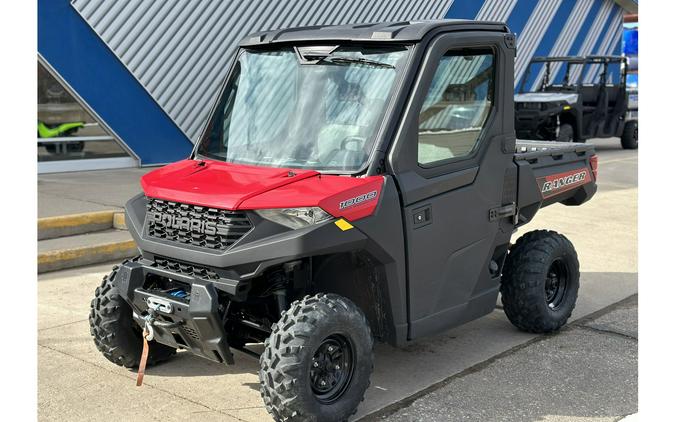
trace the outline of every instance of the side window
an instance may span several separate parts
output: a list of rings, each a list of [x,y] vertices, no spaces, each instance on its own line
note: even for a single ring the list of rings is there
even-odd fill
[[[483,127],[493,104],[494,67],[494,57],[493,53],[459,52],[448,52],[441,59],[422,107],[419,117],[418,144],[418,163],[427,166],[441,161],[468,156],[475,150]]]

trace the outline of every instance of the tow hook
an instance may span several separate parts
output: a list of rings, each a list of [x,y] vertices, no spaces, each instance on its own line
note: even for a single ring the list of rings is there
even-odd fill
[[[170,329],[175,328],[183,324],[183,321],[169,322],[156,320],[157,312],[154,308],[150,307],[148,310],[148,314],[143,317],[143,319],[145,322],[144,327],[144,331],[148,333],[144,336],[146,340],[150,341],[154,339],[154,327],[157,327],[165,329]]]

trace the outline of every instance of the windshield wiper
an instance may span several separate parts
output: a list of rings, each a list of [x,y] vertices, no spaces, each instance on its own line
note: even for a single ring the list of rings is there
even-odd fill
[[[353,64],[359,64],[368,66],[393,69],[395,66],[385,63],[367,59],[363,58],[337,57],[333,57],[329,56],[322,59],[322,61],[340,65]]]

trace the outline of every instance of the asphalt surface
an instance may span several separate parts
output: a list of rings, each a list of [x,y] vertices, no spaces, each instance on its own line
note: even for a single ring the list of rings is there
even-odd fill
[[[370,417],[365,420],[384,420],[392,422],[425,421],[435,422],[462,421],[508,422],[535,421],[574,421],[579,420],[614,421],[637,412],[638,345],[637,336],[637,296],[633,296],[600,317],[574,324],[555,335],[538,337],[524,347],[509,351],[475,368],[471,368],[445,382],[443,386],[411,402],[400,403],[376,417]]]
[[[381,344],[376,348],[375,370],[370,387],[356,417],[407,420],[458,420],[580,421],[613,420],[636,410],[636,367],[634,310],[619,308],[589,321],[584,318],[637,294],[637,151],[622,151],[617,140],[597,142],[600,161],[599,192],[592,201],[580,207],[551,206],[541,210],[532,223],[516,235],[538,228],[553,229],[565,234],[574,243],[580,258],[582,276],[578,303],[571,320],[578,322],[556,336],[542,337],[516,331],[499,309],[485,317],[439,335],[396,349]],[[135,372],[117,367],[103,358],[92,343],[86,318],[93,291],[110,264],[40,275],[38,286],[38,408],[40,420],[92,420],[101,418],[127,420],[236,420],[251,421],[270,420],[258,394],[257,361],[236,353],[236,366],[226,367],[183,353],[163,365],[147,369],[144,387],[134,387]],[[123,204],[122,195],[104,197],[112,189],[100,175],[95,181],[99,193],[86,189],[88,175],[72,174],[64,178],[73,189],[64,189],[51,174],[52,193],[45,193],[40,200],[60,191],[72,200],[96,204]],[[137,189],[137,184],[126,174],[127,185],[116,187],[121,191]]]

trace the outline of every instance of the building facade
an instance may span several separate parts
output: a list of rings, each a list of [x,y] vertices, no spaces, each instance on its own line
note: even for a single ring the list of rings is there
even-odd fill
[[[377,1],[353,0],[256,0],[225,1],[205,0],[71,0],[38,0],[38,45],[39,111],[38,120],[39,170],[45,172],[162,164],[185,158],[200,135],[240,39],[250,32],[298,26],[436,19],[470,19],[505,22],[517,36],[518,47],[515,67],[516,83],[520,81],[531,58],[536,56],[559,55],[620,54],[624,12],[637,13],[637,2],[609,0],[399,0]],[[536,84],[541,75],[534,75],[526,84]],[[590,80],[595,76],[590,72],[583,77]]]

